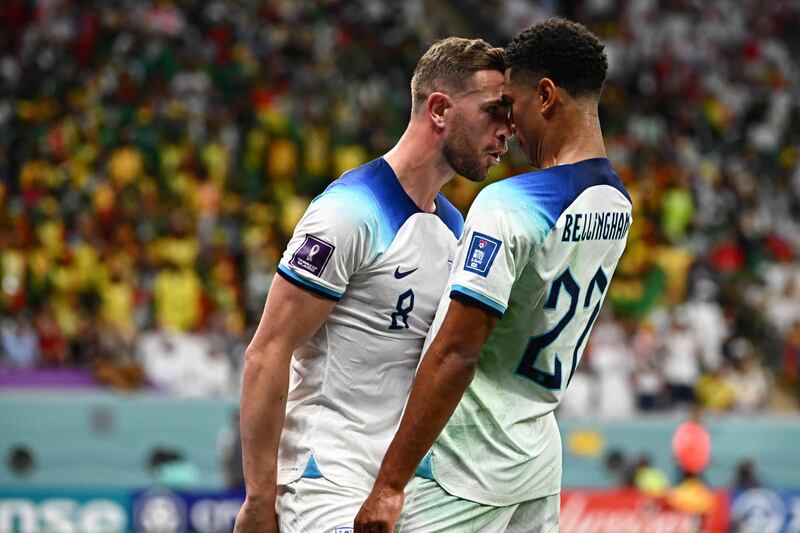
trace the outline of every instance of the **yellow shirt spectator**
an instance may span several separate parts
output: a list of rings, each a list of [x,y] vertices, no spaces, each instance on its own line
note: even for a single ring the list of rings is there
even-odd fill
[[[336,148],[333,153],[333,177],[336,178],[348,170],[360,166],[368,161],[368,155],[364,147],[357,145],[344,145]]]
[[[163,327],[179,331],[188,331],[195,327],[200,319],[202,286],[199,278],[193,270],[187,269],[167,268],[160,271],[156,277],[154,289],[155,317],[158,324]]]
[[[134,310],[135,312],[135,294],[133,286],[123,280],[116,280],[108,283],[104,288],[101,295],[102,299],[101,315],[103,319],[117,326],[119,330],[128,335],[133,335],[135,331]]]
[[[736,391],[732,383],[722,371],[704,374],[698,381],[695,388],[699,403],[705,408],[716,411],[725,411],[730,409],[734,404],[736,397]]]
[[[196,261],[199,253],[199,244],[194,236],[184,238],[171,236],[159,239],[157,246],[157,257],[182,267],[194,267]]]
[[[142,157],[139,151],[132,147],[120,147],[112,155],[108,164],[108,172],[115,183],[120,186],[128,184],[143,174],[143,164]]]
[[[269,145],[267,154],[266,167],[268,178],[285,180],[293,178],[297,175],[298,169],[298,150],[296,144],[290,140],[285,138],[276,138]]]

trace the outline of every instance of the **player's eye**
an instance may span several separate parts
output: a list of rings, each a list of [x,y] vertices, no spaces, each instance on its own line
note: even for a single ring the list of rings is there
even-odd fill
[[[501,118],[506,119],[510,118],[510,112],[511,110],[510,106],[500,105],[493,105],[486,108],[486,112],[494,119],[499,119]]]

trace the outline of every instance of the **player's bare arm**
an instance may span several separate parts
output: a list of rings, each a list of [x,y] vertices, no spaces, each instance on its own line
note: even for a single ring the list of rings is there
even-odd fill
[[[247,494],[245,502],[236,520],[235,533],[278,532],[275,508],[278,447],[284,420],[288,388],[290,359],[294,350],[307,341],[324,323],[336,303],[301,289],[276,276],[273,281],[259,326],[246,352],[244,374],[241,397],[241,427],[243,454],[243,464]]]
[[[415,470],[451,416],[474,375],[481,349],[497,324],[498,318],[477,307],[454,300],[450,304],[441,329],[426,354],[416,376],[410,395],[407,407],[397,432],[387,451],[371,493],[360,509],[355,521],[355,533],[380,532],[391,533],[403,506],[404,489]]]

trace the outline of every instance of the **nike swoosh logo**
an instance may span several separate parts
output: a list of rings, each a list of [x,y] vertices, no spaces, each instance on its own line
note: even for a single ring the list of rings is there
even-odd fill
[[[417,271],[419,267],[413,269],[405,272],[400,272],[400,271],[399,267],[397,267],[394,273],[394,277],[397,279],[401,279]]]

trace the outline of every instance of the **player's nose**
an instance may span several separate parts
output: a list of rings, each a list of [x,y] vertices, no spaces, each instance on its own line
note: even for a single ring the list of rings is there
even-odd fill
[[[497,137],[505,142],[505,139],[512,137],[515,133],[514,125],[510,117],[506,117],[501,128],[497,131]]]
[[[498,138],[499,141],[496,152],[499,156],[501,156],[507,152],[508,148],[507,140],[506,137],[501,135]]]

